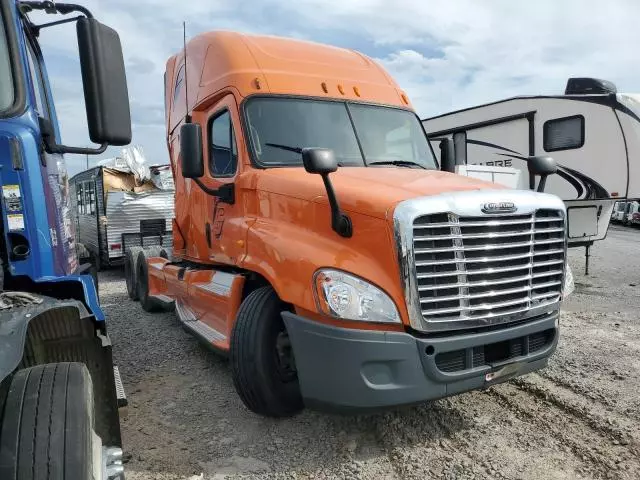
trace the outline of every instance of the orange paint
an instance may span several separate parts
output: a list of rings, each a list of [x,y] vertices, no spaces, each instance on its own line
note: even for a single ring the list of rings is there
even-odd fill
[[[209,269],[183,269],[170,263],[150,274],[153,293],[167,295],[184,302],[201,320],[224,337],[215,345],[226,350],[237,311],[241,303],[246,277],[258,275],[271,284],[281,299],[307,318],[349,328],[398,331],[409,324],[394,241],[393,208],[402,200],[454,191],[480,189],[495,185],[443,172],[402,168],[341,168],[330,176],[342,209],[348,213],[353,223],[353,238],[343,238],[331,229],[329,202],[321,177],[307,173],[303,167],[261,169],[252,166],[241,116],[242,102],[259,88],[261,95],[287,94],[326,99],[331,97],[327,85],[338,85],[334,98],[410,109],[409,100],[384,70],[369,58],[357,52],[296,40],[246,35],[230,32],[213,32],[199,35],[188,43],[187,83],[177,93],[173,90],[184,62],[184,51],[167,60],[167,141],[175,182],[174,257]],[[313,274],[321,267],[342,269],[374,284],[386,292],[398,308],[403,325],[384,325],[334,319],[318,313],[313,294]],[[183,178],[180,172],[179,127],[185,116],[185,86],[188,90],[188,113],[202,126],[205,172],[200,181],[212,190],[233,183],[236,202],[230,205],[206,193],[192,180]],[[229,112],[237,148],[237,170],[231,177],[213,177],[209,168],[209,122],[225,108]],[[228,297],[200,287],[214,281],[221,267],[234,272]],[[343,88],[355,84],[360,87]]]

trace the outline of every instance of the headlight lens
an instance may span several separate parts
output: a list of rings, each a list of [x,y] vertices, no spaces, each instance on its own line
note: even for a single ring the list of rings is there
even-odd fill
[[[563,299],[567,298],[568,296],[572,294],[575,289],[574,279],[571,268],[567,262],[566,266],[566,270],[563,288]]]
[[[315,287],[316,297],[319,309],[324,313],[342,319],[386,323],[400,323],[400,316],[394,303],[388,295],[380,289],[362,279],[338,270],[324,269],[318,271],[315,276]]]

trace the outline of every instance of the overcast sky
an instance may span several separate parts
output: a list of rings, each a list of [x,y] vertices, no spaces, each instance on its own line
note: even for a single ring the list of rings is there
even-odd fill
[[[182,21],[186,20],[188,37],[209,30],[233,30],[303,38],[361,51],[383,64],[409,95],[419,115],[423,117],[519,94],[561,94],[569,76],[591,76],[612,80],[621,92],[640,92],[640,0],[595,1],[547,0],[528,1],[498,0],[473,1],[443,0],[438,2],[423,0],[255,0],[247,2],[231,0],[77,0],[90,9],[99,20],[116,29],[121,36],[127,69],[133,124],[133,144],[141,145],[149,163],[168,163],[164,132],[163,77],[166,59],[182,47]],[[41,37],[61,124],[64,144],[89,145],[74,28],[70,24],[45,30]],[[85,157],[68,156],[68,167],[73,174],[85,168]],[[101,157],[118,155],[119,149],[111,149]]]

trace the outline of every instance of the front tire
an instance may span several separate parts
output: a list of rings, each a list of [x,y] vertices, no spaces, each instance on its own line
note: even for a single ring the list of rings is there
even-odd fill
[[[36,480],[41,479],[93,479],[93,442],[94,414],[93,391],[89,372],[83,363],[56,363],[37,366],[18,371],[12,380],[7,397],[0,440],[0,478]]]
[[[275,291],[270,287],[261,287],[250,293],[241,304],[231,335],[230,362],[234,386],[244,405],[256,414],[272,417],[285,417],[294,415],[304,408],[293,358],[293,352],[289,343],[281,313],[283,306]]]

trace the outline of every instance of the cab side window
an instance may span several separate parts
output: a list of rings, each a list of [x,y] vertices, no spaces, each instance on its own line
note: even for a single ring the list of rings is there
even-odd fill
[[[210,145],[209,154],[209,168],[212,176],[217,177],[230,177],[235,174],[237,166],[237,150],[234,132],[229,111],[225,110],[213,118],[210,123],[209,132]]]
[[[33,85],[35,96],[37,113],[44,118],[49,118],[49,111],[47,103],[46,91],[36,53],[30,41],[27,41],[27,54],[30,73],[33,79]]]
[[[173,103],[175,105],[177,99],[184,81],[185,68],[184,63],[179,69],[178,73],[176,77],[176,80],[174,88]]]

